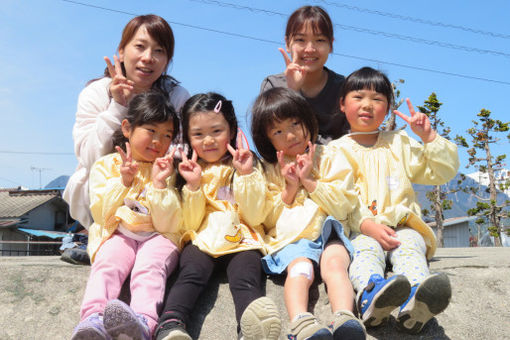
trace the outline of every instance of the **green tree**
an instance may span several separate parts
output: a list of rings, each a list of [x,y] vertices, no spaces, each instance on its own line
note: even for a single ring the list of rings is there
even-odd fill
[[[473,195],[478,199],[476,207],[468,210],[468,215],[473,216],[477,216],[476,223],[479,225],[488,222],[490,235],[495,237],[495,246],[501,246],[501,234],[503,227],[501,222],[502,218],[506,218],[510,217],[510,212],[504,208],[510,205],[510,201],[506,200],[503,204],[497,204],[497,193],[498,189],[503,191],[510,187],[510,181],[508,177],[500,181],[496,181],[495,172],[503,168],[506,155],[493,156],[491,152],[490,145],[502,140],[494,135],[510,131],[510,122],[504,122],[491,118],[491,112],[483,108],[477,115],[480,121],[473,121],[473,127],[467,130],[471,138],[471,148],[465,138],[461,136],[456,136],[456,140],[459,145],[468,148],[467,152],[469,156],[469,164],[467,167],[473,166],[480,172],[488,175],[488,186],[487,190],[488,197],[482,196],[478,190],[471,190]],[[506,137],[510,142],[510,133]]]
[[[439,248],[444,246],[443,232],[444,230],[443,222],[444,218],[444,211],[452,208],[453,201],[447,198],[449,194],[459,191],[462,180],[459,180],[456,187],[450,188],[446,185],[434,185],[431,191],[426,192],[426,196],[431,203],[430,210],[423,208],[422,213],[426,216],[430,215],[433,213],[436,224],[437,232],[437,244]],[[431,123],[431,127],[439,134],[446,139],[450,139],[449,134],[451,131],[450,127],[446,126],[444,121],[440,118],[438,113],[442,104],[438,99],[436,94],[433,91],[424,103],[424,106],[417,106],[421,113],[425,113],[429,118]]]

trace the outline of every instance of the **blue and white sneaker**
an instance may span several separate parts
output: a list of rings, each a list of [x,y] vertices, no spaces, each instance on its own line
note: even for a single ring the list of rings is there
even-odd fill
[[[137,314],[125,303],[116,299],[108,302],[105,308],[104,315],[104,327],[113,340],[119,339],[146,340],[151,340],[151,334],[145,317],[139,314]]]
[[[111,340],[111,338],[107,332],[103,324],[103,317],[97,313],[94,313],[81,322],[75,327],[71,340]]]
[[[446,309],[450,301],[452,292],[449,277],[444,273],[436,273],[429,276],[421,283],[412,287],[410,296],[401,306],[397,319],[398,327],[412,334],[418,334],[429,320]]]
[[[402,275],[395,275],[388,279],[385,279],[378,274],[373,274],[370,278],[367,286],[361,291],[359,291],[356,297],[356,304],[360,318],[366,327],[374,327],[380,325],[388,319],[392,311],[401,305],[409,297],[410,291],[410,284],[407,278]]]

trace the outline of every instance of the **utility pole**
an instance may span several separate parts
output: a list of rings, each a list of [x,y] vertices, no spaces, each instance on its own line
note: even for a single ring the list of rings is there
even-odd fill
[[[31,167],[30,169],[33,171],[38,171],[39,173],[39,188],[42,189],[41,180],[41,175],[42,171],[51,170],[50,168],[40,168],[32,166]]]

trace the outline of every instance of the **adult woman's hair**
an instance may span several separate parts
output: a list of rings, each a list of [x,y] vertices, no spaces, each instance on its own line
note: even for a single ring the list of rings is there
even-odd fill
[[[321,34],[328,38],[330,45],[332,51],[333,47],[334,36],[333,31],[333,25],[330,17],[326,11],[320,6],[303,6],[292,13],[287,22],[285,37],[287,43],[289,43],[293,38],[303,27],[305,25],[309,24],[315,34]]]

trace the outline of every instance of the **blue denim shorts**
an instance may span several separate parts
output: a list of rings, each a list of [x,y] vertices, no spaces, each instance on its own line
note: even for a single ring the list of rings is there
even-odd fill
[[[354,248],[351,243],[344,233],[342,224],[331,216],[328,217],[323,224],[321,231],[321,234],[316,240],[312,241],[305,239],[301,239],[284,247],[275,253],[267,255],[262,258],[262,266],[265,272],[272,275],[283,273],[289,264],[295,259],[299,257],[304,257],[310,259],[318,265],[320,260],[320,257],[328,241],[331,237],[334,231],[338,239],[342,242],[349,254],[351,261],[352,261]]]

